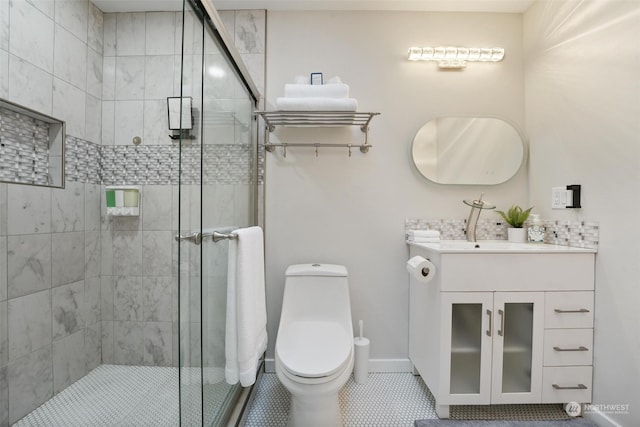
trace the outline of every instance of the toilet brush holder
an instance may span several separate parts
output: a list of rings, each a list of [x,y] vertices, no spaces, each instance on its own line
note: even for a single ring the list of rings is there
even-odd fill
[[[370,343],[369,339],[363,337],[363,321],[359,320],[359,336],[354,338],[354,379],[357,384],[363,384],[367,382],[368,376],[368,369],[369,351]]]
[[[367,338],[356,337],[354,340],[355,351],[354,370],[354,379],[357,384],[363,384],[367,382],[368,376],[368,365],[370,342]]]

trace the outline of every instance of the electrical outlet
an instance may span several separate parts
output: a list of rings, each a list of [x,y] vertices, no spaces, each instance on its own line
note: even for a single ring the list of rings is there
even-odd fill
[[[571,200],[571,190],[567,190],[566,187],[553,187],[552,192],[551,205],[552,209],[564,209],[570,204]]]

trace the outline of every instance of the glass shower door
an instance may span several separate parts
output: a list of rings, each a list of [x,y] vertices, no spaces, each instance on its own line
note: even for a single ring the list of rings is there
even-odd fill
[[[179,207],[179,231],[182,236],[194,236],[179,243],[179,304],[180,417],[182,426],[224,426],[241,390],[240,384],[230,385],[225,381],[225,345],[227,266],[229,241],[224,239],[214,242],[210,235],[215,231],[227,234],[238,228],[255,224],[255,171],[256,135],[253,117],[253,101],[228,58],[226,49],[221,46],[215,31],[199,10],[186,1],[184,17],[180,91],[181,98],[192,98],[193,128],[180,134],[180,177],[178,189]]]

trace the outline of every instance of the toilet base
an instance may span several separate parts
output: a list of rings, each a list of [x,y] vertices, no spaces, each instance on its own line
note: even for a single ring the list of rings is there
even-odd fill
[[[276,353],[275,367],[276,375],[282,384],[291,394],[290,410],[287,426],[292,427],[343,427],[339,401],[339,392],[349,379],[353,370],[354,356],[352,351],[347,365],[340,375],[329,382],[316,384],[305,384],[293,381],[282,371],[279,360]]]
[[[333,395],[304,397],[292,395],[287,427],[339,427],[343,425],[342,418],[339,406],[338,393]]]

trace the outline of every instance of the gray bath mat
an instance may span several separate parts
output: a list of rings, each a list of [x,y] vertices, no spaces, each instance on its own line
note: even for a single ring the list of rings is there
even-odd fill
[[[584,418],[574,418],[572,419],[560,420],[552,421],[548,420],[544,421],[523,421],[501,420],[455,420],[445,419],[447,420],[434,419],[416,420],[414,423],[415,427],[596,427],[596,424]]]

